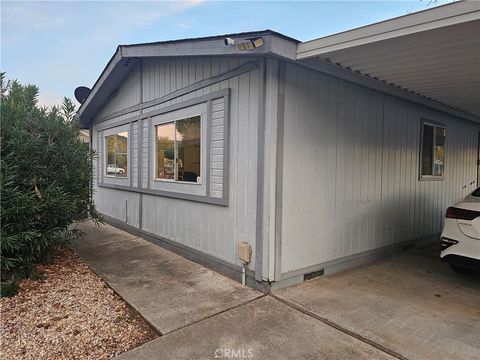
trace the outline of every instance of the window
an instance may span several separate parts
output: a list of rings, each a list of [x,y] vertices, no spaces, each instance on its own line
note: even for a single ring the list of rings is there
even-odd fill
[[[201,164],[201,115],[186,118],[172,122],[159,125],[156,126],[156,179],[175,181],[182,182],[197,183],[201,182],[200,172]]]
[[[421,178],[443,178],[444,174],[445,154],[445,143],[446,131],[445,127],[439,125],[428,123],[423,123],[421,146],[421,165],[420,163]]]
[[[116,134],[109,135],[105,137],[107,159],[106,172],[107,176],[117,177],[121,177],[125,178],[128,174],[128,132],[124,131]]]

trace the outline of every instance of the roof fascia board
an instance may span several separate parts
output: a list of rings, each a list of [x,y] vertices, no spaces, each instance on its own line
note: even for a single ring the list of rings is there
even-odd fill
[[[347,81],[399,98],[412,102],[446,113],[455,117],[478,123],[480,123],[480,117],[474,115],[451,107],[428,98],[391,85],[361,74],[356,73],[338,66],[319,59],[308,59],[306,60],[293,62],[299,64],[346,81]]]
[[[262,37],[264,41],[264,45],[251,51],[239,50],[236,45],[230,46],[225,46],[222,38],[202,39],[186,41],[145,44],[121,46],[122,57],[170,57],[193,56],[243,56],[273,54],[292,59],[296,59],[297,42],[283,37],[272,34],[263,34],[259,33],[258,36],[238,37],[232,36],[236,44],[250,38]]]
[[[299,60],[322,55],[344,49],[407,35],[480,19],[480,3],[476,1],[461,1],[461,2],[450,4],[408,15],[403,16],[389,20],[340,33],[301,43],[298,45],[297,56]]]
[[[85,110],[89,105],[98,92],[104,82],[115,67],[122,57],[121,53],[121,49],[119,46],[116,51],[104,69],[92,88],[92,90],[85,101],[81,105],[78,111],[78,115],[81,119]]]
[[[210,40],[198,40],[190,42],[168,43],[163,44],[161,43],[157,44],[137,45],[122,46],[122,53],[124,57],[141,57],[145,58],[152,57],[170,57],[193,56],[214,56],[219,55],[223,56],[236,55],[256,55],[266,53],[269,47],[270,39],[264,37],[265,45],[250,51],[242,51],[237,48],[237,46],[225,46],[222,40],[218,39]]]

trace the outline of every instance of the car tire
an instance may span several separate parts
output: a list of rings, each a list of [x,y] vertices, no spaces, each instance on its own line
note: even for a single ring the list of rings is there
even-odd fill
[[[123,170],[119,170],[119,174],[122,175],[124,174],[124,171]]]
[[[468,268],[467,268],[454,264],[450,264],[451,269],[456,272],[460,274],[470,274],[473,272]]]

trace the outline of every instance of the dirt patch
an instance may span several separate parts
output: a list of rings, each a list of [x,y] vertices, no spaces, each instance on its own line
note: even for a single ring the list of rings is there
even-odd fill
[[[64,248],[57,251],[52,264],[38,265],[38,271],[44,274],[44,280],[25,280],[21,282],[19,294],[11,298],[0,298],[1,325],[0,330],[1,343],[0,348],[0,358],[9,359],[107,359],[136,347],[156,337],[156,333],[147,325],[143,319],[120,298],[69,249]]]

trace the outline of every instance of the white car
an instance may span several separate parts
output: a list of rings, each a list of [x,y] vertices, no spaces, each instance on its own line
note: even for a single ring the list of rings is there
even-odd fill
[[[125,173],[125,169],[118,167],[113,164],[108,164],[107,167],[107,174],[115,174],[124,175]]]
[[[454,271],[464,272],[468,269],[480,270],[480,187],[475,190],[463,200],[448,208],[446,212],[445,220],[443,230],[441,236],[441,251],[440,258],[444,261],[450,264]]]

